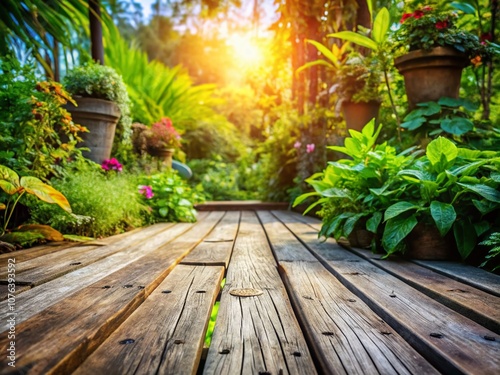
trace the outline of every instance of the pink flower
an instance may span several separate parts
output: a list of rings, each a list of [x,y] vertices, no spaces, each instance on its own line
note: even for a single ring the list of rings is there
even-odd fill
[[[120,172],[122,171],[122,166],[116,158],[112,158],[110,159],[104,160],[101,165],[102,169],[103,169],[106,171],[114,170]]]
[[[295,149],[299,149],[301,147],[301,143],[300,141],[296,141],[294,144],[294,146],[293,146]]]
[[[153,191],[151,186],[140,185],[139,188],[139,193],[145,196],[146,199],[151,199],[154,195]]]
[[[312,153],[315,149],[315,144],[307,144],[306,147],[306,152],[308,153]]]

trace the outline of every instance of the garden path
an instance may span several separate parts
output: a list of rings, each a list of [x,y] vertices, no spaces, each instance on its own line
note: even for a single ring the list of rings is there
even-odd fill
[[[454,373],[499,374],[500,368],[500,277],[469,266],[444,262],[412,262],[401,259],[382,260],[367,250],[344,248],[331,239],[323,242],[316,237],[321,222],[283,209],[279,206],[253,204],[214,204],[200,207],[198,223],[159,224],[86,244],[46,246],[0,255],[0,373],[55,374],[263,374],[411,374]],[[221,301],[210,348],[204,348],[205,332],[216,299]],[[16,294],[9,300],[7,270],[10,259],[15,259]]]

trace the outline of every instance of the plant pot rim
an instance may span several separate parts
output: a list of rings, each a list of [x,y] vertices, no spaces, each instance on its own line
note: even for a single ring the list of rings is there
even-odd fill
[[[400,66],[411,61],[418,60],[423,60],[431,58],[439,57],[446,58],[450,58],[456,61],[457,65],[461,65],[464,67],[468,66],[470,62],[466,54],[457,50],[457,49],[450,47],[435,47],[430,50],[425,50],[421,49],[407,52],[406,54],[395,58],[394,63],[397,68],[400,69],[399,65]]]

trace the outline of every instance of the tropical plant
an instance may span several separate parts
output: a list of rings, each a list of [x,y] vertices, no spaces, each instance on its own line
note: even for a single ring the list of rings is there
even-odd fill
[[[466,259],[476,247],[479,236],[499,225],[496,221],[500,212],[500,152],[483,151],[458,148],[448,139],[440,137],[429,143],[425,155],[417,159],[410,165],[397,173],[398,180],[393,180],[378,190],[371,190],[374,198],[381,196],[391,197],[384,210],[384,223],[382,245],[388,255],[398,251],[404,251],[405,246],[404,240],[420,221],[436,227],[443,237],[452,229],[458,250],[462,258]]]
[[[64,84],[67,90],[75,97],[88,97],[107,100],[111,101],[117,104],[120,109],[121,115],[117,126],[115,138],[115,144],[122,142],[128,143],[132,132],[131,125],[131,119],[130,100],[128,95],[127,88],[121,76],[111,66],[104,66],[93,62],[89,62],[82,66],[77,67],[68,72],[64,78]]]
[[[62,240],[62,235],[51,228],[45,225],[35,226],[22,226],[13,231],[8,231],[10,221],[18,203],[25,194],[31,195],[42,201],[52,204],[56,204],[64,210],[71,213],[71,208],[69,203],[64,195],[49,185],[44,183],[36,177],[28,176],[19,177],[16,172],[5,166],[0,165],[0,187],[8,196],[6,204],[0,201],[0,211],[4,211],[0,233],[0,244],[3,240],[8,243],[18,243],[22,244],[29,243],[40,239],[49,238],[56,233]],[[0,246],[2,249],[6,246]]]
[[[486,260],[481,264],[481,267],[485,267],[489,263],[495,259],[500,256],[500,232],[494,232],[485,240],[480,243],[480,245],[489,246],[490,250],[486,256]],[[493,267],[493,271],[500,269],[500,264]]]
[[[373,193],[394,180],[398,171],[408,166],[415,156],[410,149],[398,154],[395,148],[385,142],[377,145],[376,142],[382,128],[381,124],[376,130],[373,119],[359,132],[355,130],[349,130],[351,137],[346,138],[343,146],[330,146],[329,149],[343,153],[350,158],[327,162],[328,166],[323,172],[313,175],[307,181],[316,191],[301,195],[294,201],[294,207],[311,197],[320,198],[308,207],[304,214],[308,212],[319,204],[323,208],[317,213],[324,219],[319,235],[327,237],[332,236],[338,239],[343,236],[347,238],[362,221],[367,230],[375,234],[382,218],[381,209],[389,198],[384,194],[377,195]]]
[[[196,222],[196,211],[193,204],[204,202],[203,189],[199,186],[192,188],[188,185],[186,181],[180,177],[177,171],[171,169],[164,172],[141,178],[139,187],[140,193],[143,197],[144,203],[151,207],[154,221],[183,222]],[[150,189],[144,189],[145,185]]]
[[[81,158],[81,151],[76,146],[81,141],[80,134],[88,130],[84,127],[73,123],[71,116],[64,106],[68,101],[73,102],[71,96],[56,82],[39,80],[35,72],[34,66],[29,64],[22,66],[17,60],[10,56],[2,60],[1,64],[0,85],[0,163],[23,174],[33,175],[42,179],[47,179],[52,176],[61,174],[64,166],[72,160]]]

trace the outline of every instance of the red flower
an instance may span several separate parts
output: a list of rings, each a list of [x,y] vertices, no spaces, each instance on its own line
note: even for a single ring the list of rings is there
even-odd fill
[[[492,39],[492,34],[488,32],[489,33],[484,33],[480,36],[480,40],[481,42],[490,41],[491,43]]]
[[[400,21],[401,25],[403,23],[409,18],[413,17],[413,13],[407,13],[403,14],[403,15]]]
[[[437,21],[435,25],[437,29],[444,29],[448,27],[448,21]]]
[[[426,6],[421,9],[425,12],[429,12],[433,10],[434,9],[430,6]]]
[[[417,10],[413,13],[413,17],[416,19],[418,19],[424,16],[424,12],[421,10]]]

